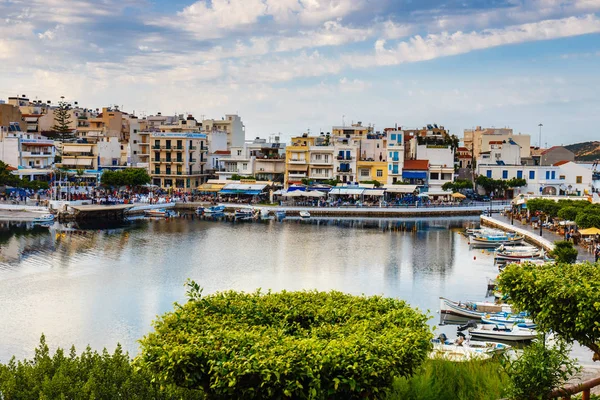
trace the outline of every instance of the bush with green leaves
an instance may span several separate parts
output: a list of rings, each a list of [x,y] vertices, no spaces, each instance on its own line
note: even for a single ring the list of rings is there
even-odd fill
[[[60,348],[56,350],[55,354],[51,355],[44,336],[43,336],[32,360],[17,361],[13,358],[5,365],[0,364],[0,399],[9,400],[68,399],[119,399],[142,400],[153,399],[157,400],[178,399],[201,399],[201,393],[172,386],[162,386],[153,382],[148,371],[135,369],[127,353],[124,353],[118,344],[114,353],[110,354],[105,350],[100,354],[88,348],[78,357],[73,346],[68,355]]]
[[[141,353],[137,359],[139,365],[151,371],[163,383],[174,383],[178,386],[203,390],[209,398],[235,398],[252,399],[285,398],[324,399],[383,398],[396,377],[411,376],[426,358],[430,350],[432,334],[427,324],[428,317],[399,300],[375,296],[355,296],[335,291],[327,292],[316,291],[267,293],[248,293],[229,291],[203,296],[197,284],[191,282],[187,302],[159,318],[154,324],[155,331],[141,339]]]
[[[573,263],[577,261],[578,251],[574,246],[572,242],[568,241],[556,241],[554,244],[554,249],[547,254],[557,262],[562,263]]]
[[[577,341],[592,350],[594,362],[600,360],[600,264],[585,263],[573,264],[560,262],[555,264],[537,265],[529,263],[518,265],[510,265],[503,270],[498,279],[498,290],[505,294],[515,309],[520,310],[527,310],[542,332],[551,331],[569,342]]]
[[[510,399],[517,400],[529,400],[546,399],[551,392],[567,383],[569,379],[579,371],[576,362],[569,357],[571,349],[564,339],[555,339],[550,343],[545,343],[545,336],[541,334],[530,346],[525,347],[522,353],[515,360],[508,357],[503,359],[503,368],[508,377],[507,394]]]
[[[146,170],[142,168],[126,168],[118,171],[104,170],[101,176],[101,185],[109,187],[134,186],[140,186],[150,182],[151,178]]]

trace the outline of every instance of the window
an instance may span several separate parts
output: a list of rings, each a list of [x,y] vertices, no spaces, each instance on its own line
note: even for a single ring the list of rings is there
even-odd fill
[[[160,147],[160,140],[155,140],[155,147]]]
[[[370,175],[370,170],[366,169],[361,169],[360,172],[361,177],[369,177]]]
[[[582,176],[577,176],[576,179],[576,183],[578,184],[582,184]]]
[[[136,155],[137,153],[138,152],[134,150],[133,154]]]
[[[392,168],[391,164],[388,164],[388,170],[391,170]]]
[[[378,177],[382,177],[383,175],[383,170],[377,170],[376,172],[376,176]]]
[[[535,171],[529,171],[529,179],[535,179]]]
[[[160,168],[159,166],[155,166],[155,174],[160,174]]]
[[[431,172],[433,173],[430,173],[430,179],[433,180],[438,180],[439,178],[439,173],[435,172]]]
[[[503,170],[502,173],[502,179],[508,179],[508,170]]]
[[[138,130],[136,129],[134,129],[134,133],[138,133]]]
[[[517,175],[516,176],[518,179],[522,179],[523,177],[523,171],[517,171]]]
[[[248,165],[247,163],[243,163],[242,166],[242,170],[246,170],[248,166]]]
[[[487,178],[492,178],[492,170],[487,170],[486,173]]]
[[[396,140],[396,134],[391,134],[391,140],[394,141]]]
[[[242,151],[241,150],[237,150],[237,155],[240,156],[241,156]]]
[[[392,158],[393,156],[393,152],[389,152],[389,157]]]
[[[136,144],[137,144],[137,140],[134,140],[133,143]]]
[[[565,175],[560,175],[559,178],[561,180],[565,180]]]
[[[549,180],[550,178],[550,171],[546,171],[546,179]]]
[[[551,174],[551,179],[555,180],[556,178],[556,171],[552,171]]]

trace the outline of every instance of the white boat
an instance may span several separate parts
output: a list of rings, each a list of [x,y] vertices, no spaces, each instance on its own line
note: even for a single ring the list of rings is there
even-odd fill
[[[306,219],[310,218],[310,213],[307,211],[300,211],[299,215],[300,215],[301,218]]]
[[[523,236],[507,234],[500,234],[496,235],[471,236],[470,241],[471,245],[475,247],[497,247],[501,245],[512,245],[519,244],[523,242],[524,238]]]
[[[484,324],[495,325],[499,324],[510,325],[516,325],[520,327],[531,328],[535,328],[536,326],[531,319],[525,318],[519,315],[487,315],[481,318],[481,322]]]
[[[276,210],[275,214],[278,219],[282,219],[286,217],[286,211],[284,210]]]
[[[510,262],[525,259],[540,259],[545,257],[544,251],[534,247],[522,246],[514,246],[508,247],[500,246],[495,252],[495,256],[494,258],[496,262]]]
[[[205,208],[200,206],[196,208],[195,213],[198,215],[203,215]]]
[[[239,209],[234,211],[234,217],[237,219],[243,219],[245,220],[253,218],[255,212],[251,209]]]
[[[146,216],[151,217],[167,218],[176,216],[175,212],[171,210],[160,208],[162,209],[157,209],[145,210],[144,213]]]
[[[213,206],[206,208],[204,208],[204,215],[213,215],[220,214],[224,213],[225,207],[224,205],[216,205],[218,206]]]
[[[468,318],[479,319],[487,315],[491,314],[506,313],[510,314],[512,310],[510,306],[506,304],[498,304],[487,302],[477,302],[473,301],[461,302],[457,302],[441,297],[440,298],[440,313],[450,314]]]
[[[465,339],[459,337],[456,341],[451,341],[440,339],[436,339],[432,340],[433,348],[428,358],[437,359],[441,359],[449,361],[460,362],[475,360],[483,360],[491,358],[495,354],[501,353],[511,348],[511,346],[505,344],[485,341],[477,341]]]
[[[468,331],[472,337],[475,337],[487,339],[505,341],[514,341],[518,342],[527,341],[531,341],[537,337],[537,332],[533,329],[522,327],[515,325],[511,328],[508,327],[502,324],[472,324],[476,326],[474,328],[469,322]],[[465,328],[462,327],[458,329]]]
[[[34,218],[32,222],[35,224],[44,224],[48,223],[53,222],[55,218],[53,214],[44,214],[39,217]]]

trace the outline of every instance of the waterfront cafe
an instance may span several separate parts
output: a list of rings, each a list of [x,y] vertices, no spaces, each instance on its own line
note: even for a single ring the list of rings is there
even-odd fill
[[[417,185],[404,184],[391,184],[384,186],[385,192],[385,201],[391,204],[413,204],[418,200],[417,195],[419,194],[419,190]]]
[[[267,188],[270,186],[266,183],[262,182],[245,183],[243,181],[239,183],[231,183],[227,184],[219,191],[219,195],[224,201],[233,202],[247,202],[251,200],[257,201],[258,200],[264,200],[268,195]]]
[[[382,189],[377,189],[371,184],[364,184],[360,186],[356,185],[340,186],[332,188],[329,192],[329,198],[335,202],[344,205],[380,205],[382,199],[386,190]]]

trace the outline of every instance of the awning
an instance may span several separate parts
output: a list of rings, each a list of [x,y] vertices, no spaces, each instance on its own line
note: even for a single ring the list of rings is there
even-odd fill
[[[288,171],[293,171],[306,172],[308,169],[308,165],[302,165],[292,164],[288,164],[287,167]]]
[[[431,189],[428,191],[424,193],[428,194],[430,196],[447,196],[452,195],[452,191],[447,191],[440,189]]]
[[[417,185],[386,185],[385,188],[387,193],[412,193],[416,191],[417,189]]]
[[[219,192],[222,188],[224,186],[220,185],[214,185],[205,183],[205,184],[202,185],[197,187],[197,190],[201,192]]]
[[[63,148],[63,153],[88,153],[92,152],[92,146],[90,145],[80,146],[68,145],[64,145]]]
[[[423,171],[403,171],[402,173],[402,177],[408,179],[427,179],[427,172]]]
[[[363,194],[366,196],[383,196],[385,192],[385,190],[379,189],[366,189]]]
[[[233,194],[252,195],[258,195],[262,193],[262,191],[260,190],[240,190],[228,189],[224,189],[219,192],[221,194]]]
[[[224,186],[223,190],[247,191],[256,191],[261,192],[268,186],[265,184],[247,184],[235,183],[231,183]]]
[[[355,188],[339,187],[335,187],[334,189],[333,187],[329,193],[335,195],[361,195],[366,190],[363,188]]]

